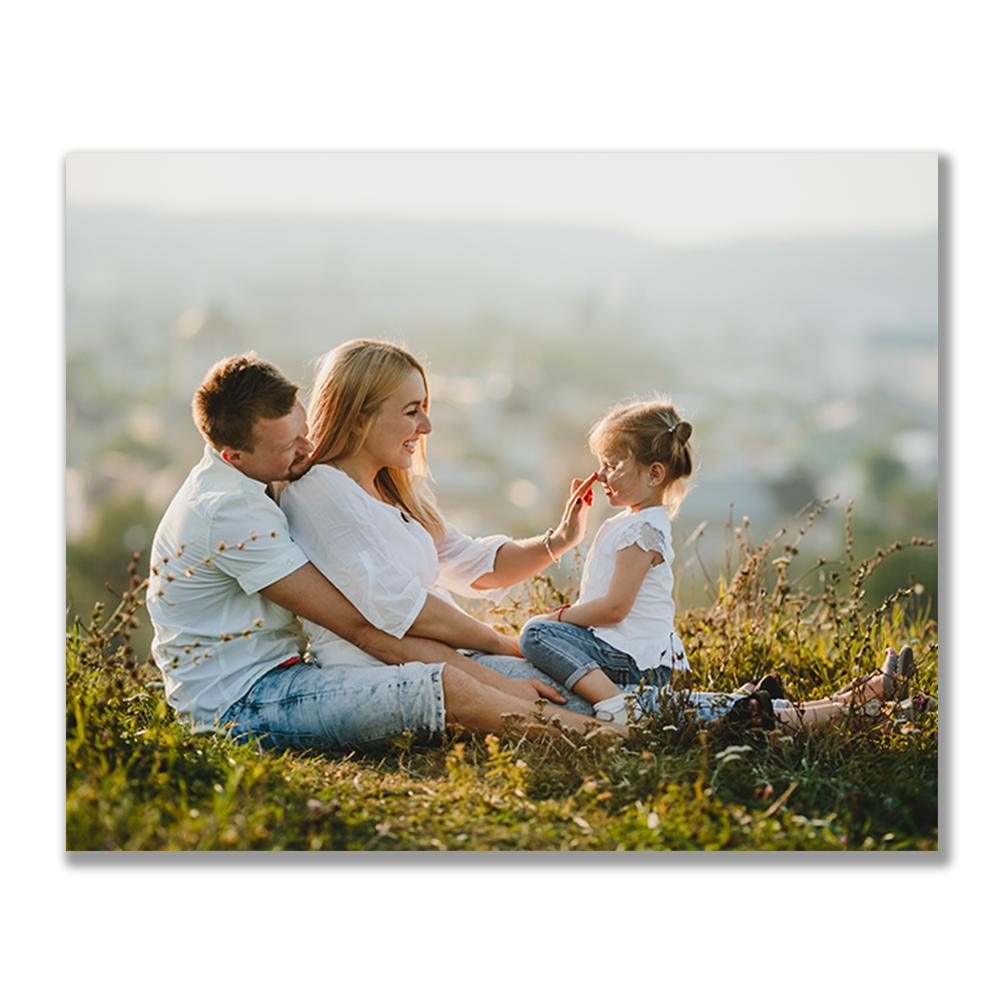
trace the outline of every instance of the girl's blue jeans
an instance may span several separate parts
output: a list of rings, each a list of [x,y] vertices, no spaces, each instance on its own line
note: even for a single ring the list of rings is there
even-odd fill
[[[620,688],[634,700],[635,716],[658,715],[666,705],[672,706],[677,713],[690,713],[704,723],[722,718],[739,699],[739,695],[705,691],[673,690],[670,684],[672,669],[665,665],[643,671],[639,670],[631,656],[611,646],[587,629],[557,621],[543,621],[530,624],[521,632],[520,649],[529,661],[570,692],[583,677],[599,668]],[[672,653],[682,662],[687,663],[679,647]]]
[[[543,621],[529,624],[522,632],[519,641],[521,652],[534,665],[569,690],[573,689],[581,679],[594,670],[600,669],[619,687],[624,690],[642,683],[656,687],[663,687],[669,684],[672,671],[667,665],[644,671],[639,670],[633,658],[596,636],[588,629],[558,621]]]

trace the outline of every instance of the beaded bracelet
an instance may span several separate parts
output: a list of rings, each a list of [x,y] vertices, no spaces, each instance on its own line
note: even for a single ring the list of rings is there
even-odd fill
[[[544,545],[549,556],[553,563],[558,563],[559,561],[554,555],[550,543],[550,541],[554,533],[554,529],[549,528],[543,537]]]

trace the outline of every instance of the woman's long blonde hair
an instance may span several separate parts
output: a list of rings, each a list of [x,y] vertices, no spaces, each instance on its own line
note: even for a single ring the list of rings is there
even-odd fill
[[[310,434],[315,446],[310,465],[352,457],[361,448],[382,405],[415,370],[421,374],[427,396],[426,372],[417,358],[403,348],[390,342],[357,339],[346,342],[320,358],[311,391],[307,417]],[[408,470],[383,468],[377,473],[375,485],[384,500],[401,508],[418,521],[436,540],[445,536],[445,524],[429,486],[424,439],[420,436],[412,468]]]

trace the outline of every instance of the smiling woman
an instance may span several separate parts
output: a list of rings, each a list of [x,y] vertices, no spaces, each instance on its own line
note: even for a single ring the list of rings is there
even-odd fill
[[[496,601],[503,597],[508,587],[540,571],[582,540],[595,474],[586,480],[574,480],[561,524],[540,536],[516,541],[502,534],[472,539],[445,521],[427,484],[426,438],[432,429],[426,373],[417,358],[399,346],[381,341],[355,340],[342,345],[323,357],[311,393],[308,421],[316,444],[307,474],[286,486],[280,501],[294,537],[316,567],[335,584],[370,621],[399,606],[401,615],[413,613],[424,593],[455,603],[449,594]],[[320,662],[371,664],[371,656],[331,632],[307,623],[311,649]],[[510,656],[490,656],[490,666],[510,677],[540,677],[521,657],[515,641],[496,635]]]
[[[426,376],[417,358],[401,348],[381,341],[355,340],[346,343],[323,357],[310,396],[308,419],[315,443],[310,465],[326,464],[345,473],[375,500],[396,506],[420,522],[432,536],[439,537],[444,532],[444,521],[426,485],[426,461],[423,437],[432,430],[428,415],[429,399]]]
[[[377,500],[382,500],[375,479],[382,469],[408,470],[412,467],[422,436],[430,433],[432,428],[427,412],[427,390],[420,372],[415,368],[406,379],[379,407],[360,448],[353,454],[326,461],[345,472]]]

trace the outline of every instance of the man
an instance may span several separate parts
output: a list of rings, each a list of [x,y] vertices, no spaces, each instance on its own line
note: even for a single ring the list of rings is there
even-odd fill
[[[511,654],[511,641],[430,594],[401,621],[368,621],[310,562],[290,537],[285,517],[271,495],[269,483],[297,478],[305,472],[312,447],[297,389],[277,368],[251,353],[222,360],[208,372],[192,401],[193,417],[206,442],[204,455],[172,501],[154,537],[147,607],[154,626],[153,657],[163,673],[168,702],[196,727],[225,728],[233,738],[259,737],[268,748],[317,749],[375,745],[407,730],[420,734],[442,731],[447,721],[474,731],[499,731],[506,713],[530,717],[540,695],[563,704],[568,702],[524,661],[506,657],[512,676],[506,676],[456,652],[456,647]],[[312,663],[297,615],[324,626],[385,662],[385,668]],[[582,731],[594,723],[592,717],[546,705],[544,718],[558,714],[565,725]]]

